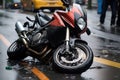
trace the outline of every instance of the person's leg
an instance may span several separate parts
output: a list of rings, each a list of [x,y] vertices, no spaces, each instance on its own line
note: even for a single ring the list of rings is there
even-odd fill
[[[100,18],[100,23],[103,24],[104,24],[104,20],[105,20],[106,13],[108,6],[108,4],[106,0],[103,0],[102,7],[102,12]]]
[[[102,0],[97,0],[98,6],[97,13],[100,14],[101,14],[102,10]]]
[[[116,14],[117,10],[117,2],[114,0],[113,1],[112,0],[110,4],[112,13],[111,20],[110,26],[111,25],[115,25]]]
[[[119,26],[120,28],[120,1],[118,1],[118,13],[117,22],[117,26]]]

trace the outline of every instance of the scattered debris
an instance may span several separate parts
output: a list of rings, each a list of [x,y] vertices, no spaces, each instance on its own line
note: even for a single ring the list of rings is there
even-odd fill
[[[6,70],[10,70],[14,69],[10,66],[6,66],[6,68],[5,66]]]
[[[90,69],[102,69],[104,67],[100,66],[96,66],[94,67],[90,67]]]
[[[102,53],[105,54],[109,53],[108,50],[102,50]]]

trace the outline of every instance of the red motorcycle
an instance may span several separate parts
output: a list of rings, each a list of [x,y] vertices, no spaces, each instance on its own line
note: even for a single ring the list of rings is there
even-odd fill
[[[87,42],[81,39],[80,35],[86,32],[89,36],[90,32],[90,31],[87,27],[87,17],[86,12],[82,9],[80,5],[74,4],[72,5],[74,6],[70,6],[70,3],[65,0],[62,0],[64,4],[65,6],[66,4],[66,9],[65,11],[61,10],[54,12],[52,18],[51,18],[47,15],[41,11],[35,14],[35,20],[31,20],[31,19],[27,17],[28,20],[34,23],[33,24],[31,27],[28,21],[23,25],[19,22],[17,22],[15,26],[17,28],[15,29],[19,37],[20,38],[15,41],[14,41],[8,49],[7,52],[9,59],[14,60],[19,60],[23,59],[28,56],[32,56],[32,57],[36,58],[42,62],[47,63],[51,63],[54,70],[56,70],[60,72],[69,73],[81,73],[85,71],[90,67],[93,62],[93,53]],[[23,27],[27,27],[29,29],[27,29]]]

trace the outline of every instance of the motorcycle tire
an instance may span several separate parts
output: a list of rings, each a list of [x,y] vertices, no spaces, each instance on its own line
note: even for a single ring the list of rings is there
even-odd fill
[[[57,48],[53,55],[53,69],[57,70],[56,71],[69,74],[69,73],[72,74],[70,73],[75,74],[73,73],[77,74],[79,73],[80,75],[83,71],[84,72],[89,69],[93,62],[93,53],[91,49],[88,45],[81,43],[76,43],[73,49],[72,54],[74,55],[71,55],[71,56],[75,57],[73,58],[74,59],[70,58],[70,55],[69,55],[65,54],[64,55],[65,49],[65,45],[61,45],[61,46]]]
[[[8,58],[11,60],[21,60],[25,58],[26,56],[27,58],[27,54],[25,54],[26,50],[25,46],[21,43],[19,42],[21,41],[17,40],[13,42],[9,47],[7,51]]]

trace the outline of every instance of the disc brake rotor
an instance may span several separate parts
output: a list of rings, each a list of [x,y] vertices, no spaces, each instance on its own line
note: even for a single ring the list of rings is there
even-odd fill
[[[58,57],[60,58],[60,62],[64,63],[65,64],[76,64],[83,63],[85,61],[86,57],[86,55],[84,51],[78,48],[76,48],[76,52],[72,52],[72,55],[74,56],[78,56],[77,57],[73,57],[71,61],[69,58],[68,60],[68,56],[63,56],[63,55]],[[72,57],[72,56],[71,55],[71,57]]]

